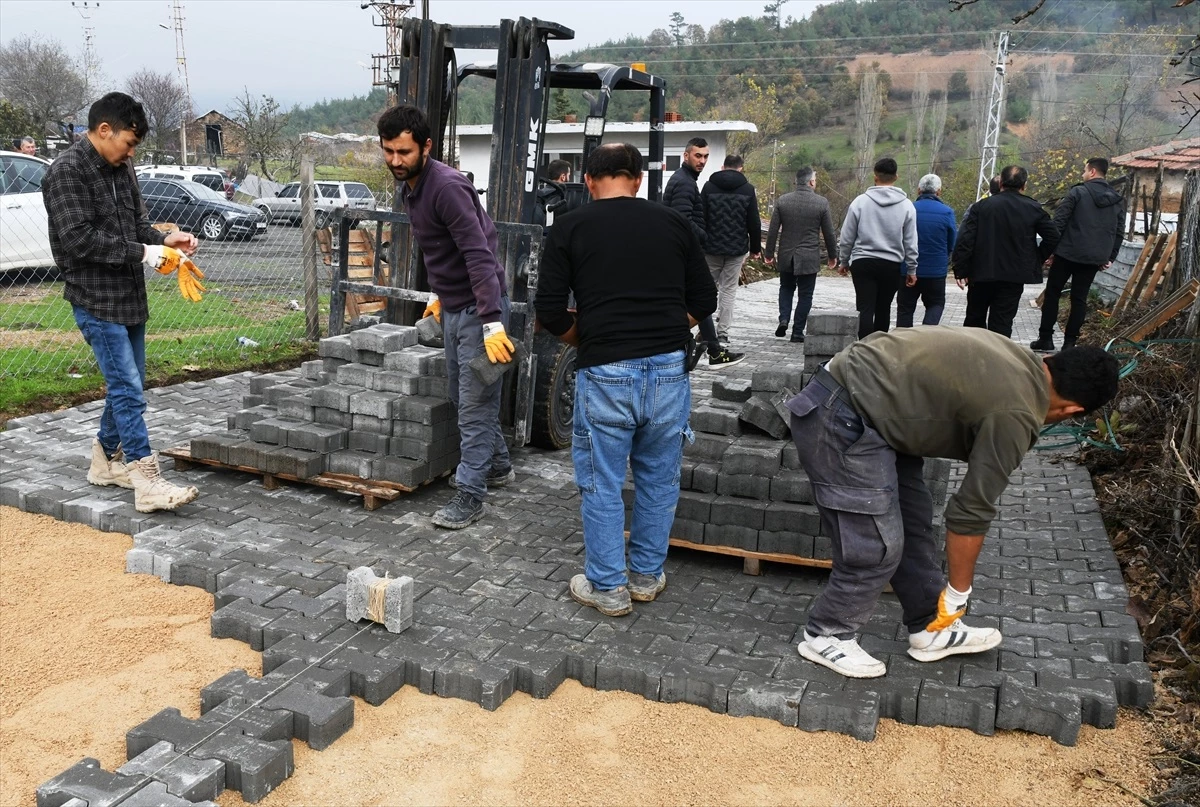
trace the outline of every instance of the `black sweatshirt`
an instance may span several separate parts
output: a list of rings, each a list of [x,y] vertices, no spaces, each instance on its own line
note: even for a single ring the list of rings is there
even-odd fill
[[[678,212],[642,199],[619,197],[592,202],[555,220],[546,241],[539,273],[535,310],[544,329],[556,336],[566,333],[578,318],[579,352],[576,366],[580,368],[651,356],[683,349],[690,333],[688,314],[699,321],[716,311],[717,292],[699,243],[688,222]],[[575,295],[577,313],[573,315],[566,309],[570,291]]]

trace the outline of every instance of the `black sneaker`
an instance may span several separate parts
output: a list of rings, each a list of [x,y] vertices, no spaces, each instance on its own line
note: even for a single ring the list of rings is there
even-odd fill
[[[481,519],[484,514],[484,503],[465,492],[459,491],[451,501],[432,516],[431,520],[434,525],[449,529],[462,529]]]
[[[1055,352],[1055,347],[1052,338],[1040,338],[1030,343],[1030,348],[1035,351],[1040,352],[1051,353]]]
[[[787,331],[788,325],[787,323],[781,322],[777,327],[774,334],[775,337],[784,337]]]
[[[790,342],[795,343],[805,343],[805,336],[802,334],[799,335],[793,335],[790,340]]]
[[[722,348],[716,355],[709,354],[708,359],[708,364],[710,368],[725,368],[741,362],[745,357],[745,353],[735,353],[730,351],[726,348]]]
[[[491,467],[485,481],[486,484],[489,489],[503,487],[515,480],[515,471],[511,465],[506,469],[502,470],[495,467]],[[451,488],[458,489],[456,476],[457,468],[455,473],[451,474],[448,480]]]
[[[1076,339],[1064,339],[1063,346],[1062,350],[1066,350],[1076,346]]]

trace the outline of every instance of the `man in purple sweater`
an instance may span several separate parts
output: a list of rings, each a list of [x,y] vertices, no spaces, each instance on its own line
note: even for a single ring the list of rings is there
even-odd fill
[[[486,352],[491,363],[511,362],[514,349],[505,332],[510,310],[504,269],[497,258],[498,238],[494,224],[481,205],[475,188],[459,171],[429,157],[432,146],[431,129],[424,112],[410,105],[397,105],[382,114],[377,126],[384,158],[398,184],[399,195],[410,218],[413,236],[423,255],[428,281],[434,294],[423,316],[433,316],[443,327],[450,395],[457,408],[461,458],[452,482],[458,494],[432,517],[434,525],[459,530],[481,519],[488,487],[501,487],[516,478],[499,423],[502,379],[485,386],[469,368],[469,362]]]

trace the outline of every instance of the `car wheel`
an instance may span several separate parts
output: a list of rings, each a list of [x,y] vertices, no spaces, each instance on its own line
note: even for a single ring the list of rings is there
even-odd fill
[[[202,221],[200,227],[201,234],[204,238],[214,240],[220,239],[224,236],[226,228],[226,223],[221,216],[214,214],[208,214]]]
[[[272,213],[269,207],[265,205],[261,205],[257,208],[264,216],[268,225],[272,222]]]

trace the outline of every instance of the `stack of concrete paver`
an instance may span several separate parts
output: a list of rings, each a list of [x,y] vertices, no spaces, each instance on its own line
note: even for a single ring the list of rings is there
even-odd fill
[[[804,370],[806,374],[814,374],[819,368],[836,354],[856,340],[859,318],[856,311],[828,310],[810,314],[807,326],[807,336],[804,345]]]
[[[444,352],[417,344],[417,330],[411,327],[383,324],[320,341],[319,359],[302,364],[301,369],[255,377],[241,409],[229,417],[229,431],[193,439],[190,447],[193,458],[309,479],[326,472],[414,487],[454,469],[459,460],[459,441],[454,408],[449,399]]]

